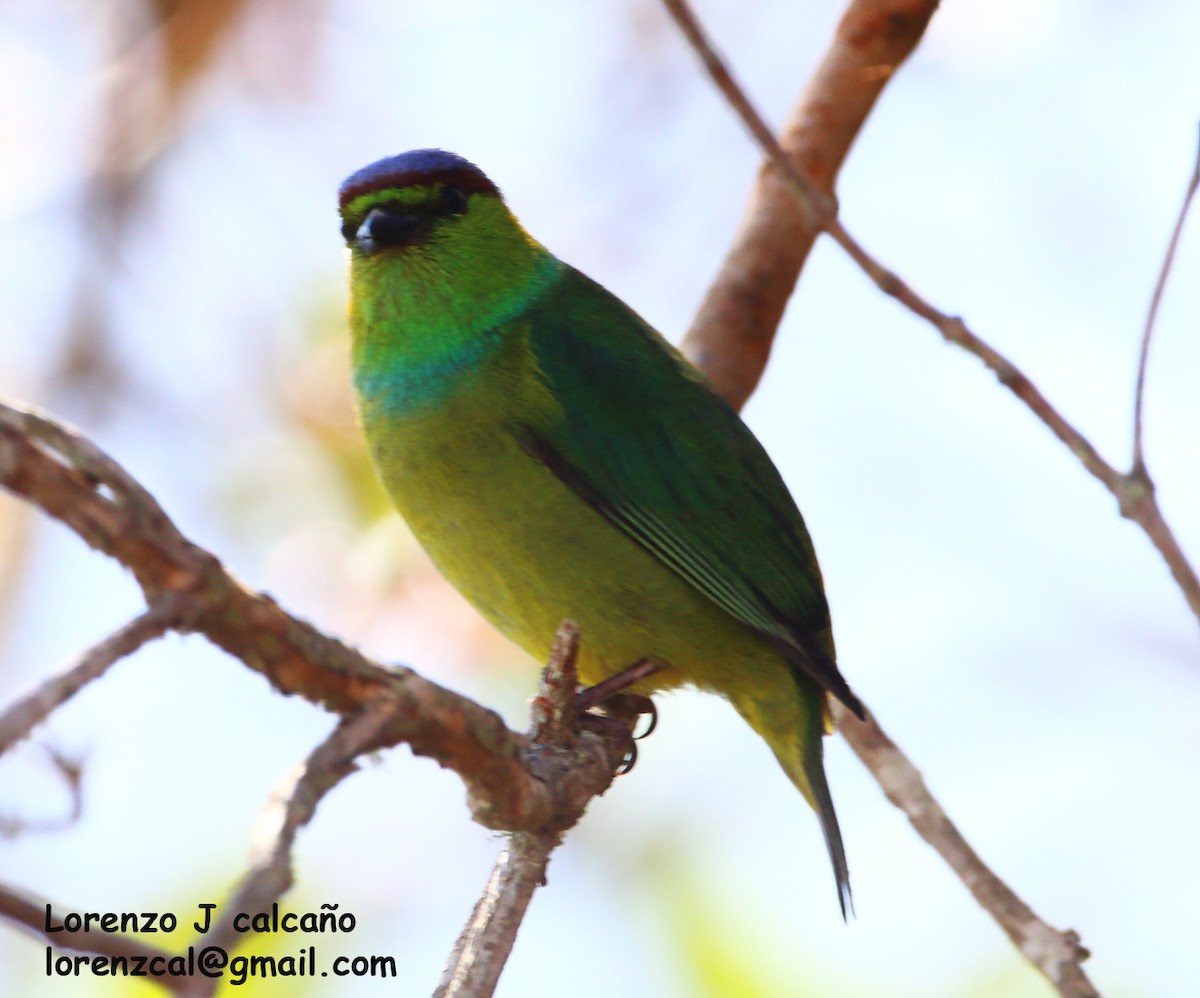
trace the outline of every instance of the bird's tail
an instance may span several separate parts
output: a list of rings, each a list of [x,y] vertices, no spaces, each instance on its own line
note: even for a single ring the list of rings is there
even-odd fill
[[[807,677],[796,677],[797,697],[772,696],[760,698],[752,696],[733,697],[734,707],[769,745],[786,773],[818,815],[835,877],[843,919],[853,910],[848,870],[842,838],[823,766],[823,740],[828,712],[826,692]]]

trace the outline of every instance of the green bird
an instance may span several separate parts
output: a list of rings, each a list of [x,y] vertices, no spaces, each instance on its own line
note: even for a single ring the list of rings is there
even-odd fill
[[[830,617],[815,552],[797,506],[765,451],[736,413],[662,337],[621,300],[550,253],[523,229],[485,173],[458,155],[426,148],[381,160],[352,174],[340,187],[341,230],[349,250],[353,378],[369,449],[392,500],[442,574],[501,632],[540,661],[546,658],[559,623],[570,616],[582,628],[578,675],[592,685],[646,658],[664,668],[633,688],[643,694],[687,684],[724,696],[769,746],[788,776],[820,817],[844,915],[851,894],[843,844],[824,770],[822,736],[830,730],[830,694],[861,718],[864,710],[836,668]]]

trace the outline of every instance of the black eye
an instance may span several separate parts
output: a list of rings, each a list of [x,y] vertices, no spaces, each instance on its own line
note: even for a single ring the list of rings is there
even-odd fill
[[[467,196],[457,187],[453,185],[447,185],[442,188],[441,197],[443,211],[448,214],[454,214],[458,215],[465,214],[467,210]]]
[[[355,236],[359,248],[371,252],[389,247],[406,245],[421,241],[429,232],[433,222],[428,215],[402,213],[395,206],[373,209],[367,215]]]

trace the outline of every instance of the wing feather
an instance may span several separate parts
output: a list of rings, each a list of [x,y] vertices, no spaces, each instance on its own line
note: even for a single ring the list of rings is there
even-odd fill
[[[836,668],[827,605],[815,553],[800,513],[771,460],[740,418],[666,341],[618,299],[580,273],[571,269],[527,312],[531,344],[542,378],[562,409],[562,417],[550,426],[522,426],[517,431],[526,450],[623,532],[736,619],[773,642],[794,669],[815,680],[861,717],[863,709]]]

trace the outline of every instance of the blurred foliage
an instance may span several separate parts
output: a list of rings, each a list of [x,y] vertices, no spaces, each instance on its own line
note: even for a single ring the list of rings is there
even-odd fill
[[[23,567],[27,562],[38,516],[31,506],[5,494],[0,496],[0,658],[3,657],[5,639],[21,596],[20,589],[23,578]]]
[[[252,47],[252,58],[240,66],[243,73],[276,82],[261,92],[275,99],[302,94],[323,24],[321,0],[288,3],[275,0],[123,0],[119,3],[77,7],[75,12],[101,40],[104,53],[93,80],[98,86],[90,154],[79,177],[78,232],[81,254],[65,298],[62,330],[41,384],[29,386],[28,399],[84,422],[94,434],[117,405],[134,402],[147,409],[169,405],[138,360],[120,347],[114,322],[115,302],[138,278],[127,269],[133,246],[155,207],[155,188],[170,151],[187,136],[197,95],[231,73],[230,63],[242,46]],[[338,385],[336,350],[331,343],[322,353],[334,366],[320,382],[306,376],[297,390],[329,391],[327,398],[314,394],[298,400],[310,414],[295,413],[299,425],[319,443],[335,474],[345,475],[349,504],[368,521],[382,514],[385,500],[362,451],[345,444],[354,433],[348,385]],[[5,495],[0,498],[0,646],[2,650],[42,518]],[[330,333],[339,328],[331,318],[321,328]],[[305,363],[303,373],[319,366]]]
[[[780,927],[761,926],[753,917],[731,917],[731,913],[744,906],[721,903],[694,868],[677,870],[679,876],[660,879],[655,885],[662,906],[661,923],[670,929],[670,940],[681,978],[687,984],[687,993],[695,998],[822,998],[829,995],[875,994],[874,984],[830,979],[833,969],[799,939],[794,946],[771,948],[771,941],[778,939]],[[888,998],[1008,998],[1052,998],[1056,991],[1014,952],[999,970],[974,974],[971,980],[947,989],[942,982],[895,982]]]
[[[147,29],[130,40],[130,48],[152,41],[161,52],[162,82],[172,104],[207,68],[222,44],[234,35],[239,25],[256,0],[153,0],[146,5],[151,22]],[[125,57],[126,53],[118,53],[118,59]]]
[[[667,928],[667,941],[687,993],[698,998],[766,998],[815,996],[858,993],[847,980],[835,981],[823,976],[831,970],[825,962],[804,960],[803,942],[785,951],[771,947],[779,934],[746,909],[744,899],[725,893],[697,866],[664,849],[644,858],[642,873],[648,879],[639,885],[658,910],[658,921]]]

